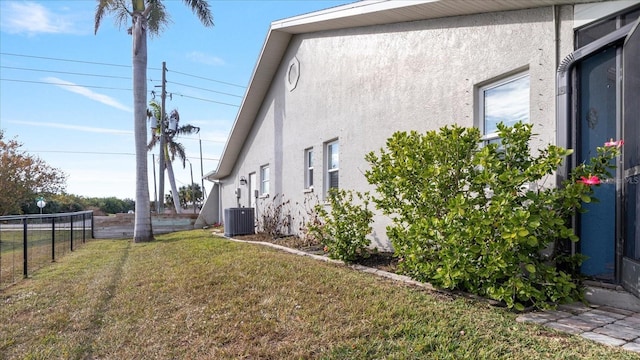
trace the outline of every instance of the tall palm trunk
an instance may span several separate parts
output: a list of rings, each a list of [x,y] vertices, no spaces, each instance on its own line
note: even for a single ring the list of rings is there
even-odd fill
[[[165,162],[169,179],[175,210],[177,214],[182,214],[182,208],[180,203],[179,194],[176,186],[175,177],[173,170],[172,161],[167,157]],[[166,155],[166,150],[165,153]]]
[[[133,46],[133,86],[134,108],[134,128],[136,163],[136,188],[134,238],[134,242],[147,242],[153,240],[150,210],[150,203],[147,170],[147,142],[146,119],[147,87],[146,73],[147,69],[147,39],[146,30],[147,22],[146,15],[139,11],[134,11],[132,32]]]

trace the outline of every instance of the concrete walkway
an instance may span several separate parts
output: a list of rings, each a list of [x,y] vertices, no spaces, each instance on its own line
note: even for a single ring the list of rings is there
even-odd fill
[[[580,303],[564,305],[558,306],[557,310],[526,313],[519,316],[516,321],[536,323],[554,329],[572,334],[576,334],[588,339],[607,345],[621,347],[628,350],[640,353],[640,313],[604,306],[590,307]]]

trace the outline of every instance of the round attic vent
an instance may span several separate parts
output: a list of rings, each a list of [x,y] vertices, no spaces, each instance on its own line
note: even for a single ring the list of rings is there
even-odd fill
[[[289,63],[287,70],[286,80],[288,91],[292,91],[296,88],[300,75],[300,68],[299,61],[295,56]]]

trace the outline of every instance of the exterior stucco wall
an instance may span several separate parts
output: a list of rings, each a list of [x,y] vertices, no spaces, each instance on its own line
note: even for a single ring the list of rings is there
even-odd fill
[[[410,130],[425,131],[456,123],[462,126],[477,126],[477,87],[518,71],[528,70],[530,77],[530,118],[538,135],[532,147],[555,143],[555,72],[558,60],[573,50],[573,34],[571,30],[572,7],[564,7],[558,12],[559,30],[555,29],[553,7],[528,10],[483,14],[298,35],[293,37],[232,173],[220,182],[222,208],[239,206],[234,191],[241,187],[240,206],[249,206],[248,188],[239,184],[240,175],[248,178],[251,172],[259,173],[260,166],[270,164],[270,195],[282,194],[293,203],[292,214],[296,218],[306,195],[304,189],[304,150],[313,146],[316,160],[314,172],[315,194],[322,198],[324,191],[325,143],[338,138],[340,145],[340,188],[361,190],[371,190],[363,174],[369,168],[364,154],[382,148],[387,138],[395,131]],[[375,247],[389,248],[385,233],[386,220],[377,215],[373,233]],[[291,92],[286,82],[288,65],[294,57],[299,61],[299,80]]]

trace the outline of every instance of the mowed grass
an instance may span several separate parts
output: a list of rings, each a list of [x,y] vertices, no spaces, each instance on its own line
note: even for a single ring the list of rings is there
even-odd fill
[[[127,240],[103,240],[93,241],[16,285],[0,292],[0,358],[50,359],[54,358],[151,359],[459,359],[637,359],[637,354],[587,341],[579,337],[560,333],[531,324],[516,323],[514,314],[503,309],[490,307],[485,303],[431,292],[397,283],[339,265],[322,262],[261,246],[228,241],[201,230],[159,236],[153,243],[134,244]]]
[[[0,231],[0,290],[21,279],[23,275],[23,263],[24,255],[23,232],[20,230],[8,230]],[[27,233],[28,245],[27,243],[28,269],[28,273],[30,274],[42,267],[51,263],[52,259],[52,232],[48,229],[30,229]],[[54,232],[55,239],[55,256],[56,260],[61,258],[71,251],[71,233],[70,229],[59,229]],[[84,245],[82,229],[73,231],[75,250]]]

